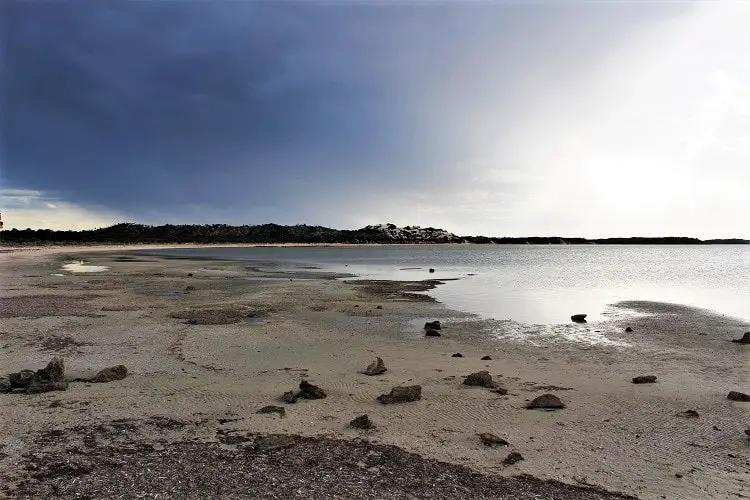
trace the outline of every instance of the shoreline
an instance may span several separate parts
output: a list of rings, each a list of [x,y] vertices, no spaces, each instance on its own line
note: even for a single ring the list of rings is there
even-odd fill
[[[643,350],[549,342],[536,346],[485,334],[486,322],[457,314],[438,303],[410,300],[403,288],[383,293],[340,280],[257,281],[244,278],[258,275],[235,262],[162,259],[150,256],[148,261],[116,261],[116,255],[97,254],[95,264],[111,265],[106,273],[49,276],[61,255],[91,252],[89,246],[76,253],[67,246],[56,251],[1,253],[3,331],[0,340],[0,365],[9,371],[42,367],[54,355],[64,355],[67,377],[86,378],[103,367],[123,363],[129,368],[126,379],[108,384],[71,383],[67,391],[34,395],[0,394],[9,424],[0,435],[0,463],[7,476],[29,477],[29,456],[36,451],[54,454],[71,445],[67,438],[38,443],[43,433],[60,430],[81,450],[95,455],[100,446],[120,445],[125,436],[132,446],[180,447],[186,438],[221,444],[221,435],[284,434],[366,441],[400,448],[445,462],[464,465],[489,477],[511,477],[523,474],[573,484],[592,484],[644,498],[720,498],[749,492],[741,477],[750,460],[744,436],[747,404],[725,401],[728,390],[747,391],[746,347],[728,342],[749,325],[688,308],[658,310],[652,315],[626,319],[635,330],[629,338]],[[309,380],[329,392],[326,399],[284,405],[286,416],[255,414],[263,405],[279,405],[278,398],[302,380]],[[423,400],[394,406],[380,404],[374,399],[394,386],[416,383],[423,386]],[[505,397],[461,384],[464,376],[486,369],[510,392]],[[104,432],[86,445],[76,428],[92,429],[130,419],[138,429],[118,437]],[[568,407],[554,412],[524,410],[527,401],[544,392],[555,392]],[[483,431],[506,437],[511,446],[498,449],[483,446],[475,434]],[[420,323],[436,319],[444,322],[443,338],[424,339]],[[374,431],[357,431],[346,426],[351,419],[366,412],[377,425]],[[378,355],[389,369],[377,378],[359,374]],[[632,376],[656,373],[658,384],[632,386]],[[519,451],[526,460],[508,467],[501,463],[509,451]],[[173,429],[147,424],[155,417],[186,423]],[[695,408],[701,417],[687,420],[679,414]],[[37,487],[53,484],[42,477]],[[124,251],[123,246],[96,249]],[[196,318],[197,326],[179,318]]]

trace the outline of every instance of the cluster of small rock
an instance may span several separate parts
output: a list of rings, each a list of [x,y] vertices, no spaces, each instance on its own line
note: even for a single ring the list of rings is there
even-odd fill
[[[35,371],[26,369],[10,374],[5,378],[0,378],[0,392],[22,392],[28,394],[35,394],[53,391],[66,391],[69,383],[64,377],[64,360],[60,357],[55,357],[43,368]],[[73,380],[96,383],[104,383],[124,379],[127,374],[127,369],[123,364],[106,368],[97,373],[93,378],[82,380],[78,379]]]

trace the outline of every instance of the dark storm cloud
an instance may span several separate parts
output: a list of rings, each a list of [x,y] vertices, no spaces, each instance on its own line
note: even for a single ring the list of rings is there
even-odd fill
[[[330,190],[347,189],[387,190],[393,183],[450,184],[465,176],[456,166],[482,141],[489,142],[513,126],[512,117],[523,110],[523,100],[509,94],[502,108],[508,119],[493,117],[492,127],[478,131],[477,117],[506,90],[529,83],[507,76],[554,51],[555,45],[530,42],[553,31],[576,33],[575,10],[498,9],[484,3],[380,4],[253,2],[5,2],[0,6],[4,55],[2,117],[4,156],[1,163],[3,186],[44,191],[83,205],[102,206],[130,213],[174,212],[180,206],[197,203],[218,210],[234,207],[301,205],[304,200],[324,203]],[[584,57],[596,48],[574,46],[576,53],[562,54],[561,65],[572,55]],[[615,33],[621,17],[609,14],[599,19]]]

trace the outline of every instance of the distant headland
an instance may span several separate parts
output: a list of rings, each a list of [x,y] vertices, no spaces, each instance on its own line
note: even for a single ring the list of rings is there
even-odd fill
[[[591,239],[576,237],[540,236],[518,237],[460,236],[438,228],[413,226],[398,227],[393,224],[369,225],[357,230],[340,230],[320,226],[267,224],[234,226],[221,224],[199,225],[161,225],[157,226],[129,223],[122,223],[108,227],[89,230],[74,231],[42,229],[8,230],[0,231],[0,245],[89,244],[175,244],[179,243],[214,244],[415,244],[634,244],[750,244],[750,240],[733,238],[703,240],[687,237],[639,237]]]

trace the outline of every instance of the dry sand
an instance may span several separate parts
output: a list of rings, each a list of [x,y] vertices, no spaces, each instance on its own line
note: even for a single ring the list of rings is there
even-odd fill
[[[649,303],[624,303],[606,326],[625,346],[574,343],[539,335],[532,344],[486,333],[498,327],[413,294],[432,285],[349,283],[312,272],[285,280],[246,280],[260,274],[237,263],[130,256],[118,249],[49,248],[0,253],[0,373],[41,368],[55,355],[64,356],[67,378],[87,378],[103,367],[125,364],[130,372],[125,380],[105,384],[71,383],[67,391],[33,395],[0,393],[0,480],[6,496],[133,497],[150,492],[175,497],[233,496],[215,480],[213,489],[187,488],[198,474],[222,474],[213,461],[226,461],[228,478],[238,470],[260,489],[229,479],[246,490],[233,492],[239,497],[290,498],[608,498],[607,494],[531,479],[502,479],[524,474],[574,485],[591,485],[644,498],[750,498],[750,444],[743,431],[750,426],[750,404],[726,400],[729,390],[750,392],[750,346],[728,342],[750,329],[747,323],[680,306]],[[422,401],[382,406],[375,398],[395,385],[422,385]],[[253,452],[260,435],[287,434],[317,437],[268,454]],[[328,398],[283,404],[278,398],[305,379],[327,390]],[[486,369],[510,392],[505,396],[461,384],[464,375]],[[566,409],[550,412],[524,409],[529,400],[551,391],[566,403]],[[109,271],[88,274],[59,271],[68,258],[110,267]],[[420,327],[427,320],[440,319],[444,327],[441,338],[424,338]],[[505,438],[511,446],[489,449],[476,436],[486,431]],[[368,432],[347,427],[348,421],[366,412],[377,426]],[[389,370],[372,378],[360,373],[378,355]],[[255,413],[261,406],[283,405],[285,416]],[[633,385],[632,376],[656,374],[657,384]],[[519,451],[525,459],[513,465],[502,464],[509,451]],[[428,461],[380,445],[391,445],[443,463]],[[213,462],[203,472],[190,457]],[[698,419],[680,415],[688,409],[698,410]],[[396,453],[387,461],[366,458]],[[425,476],[445,479],[426,484]]]

